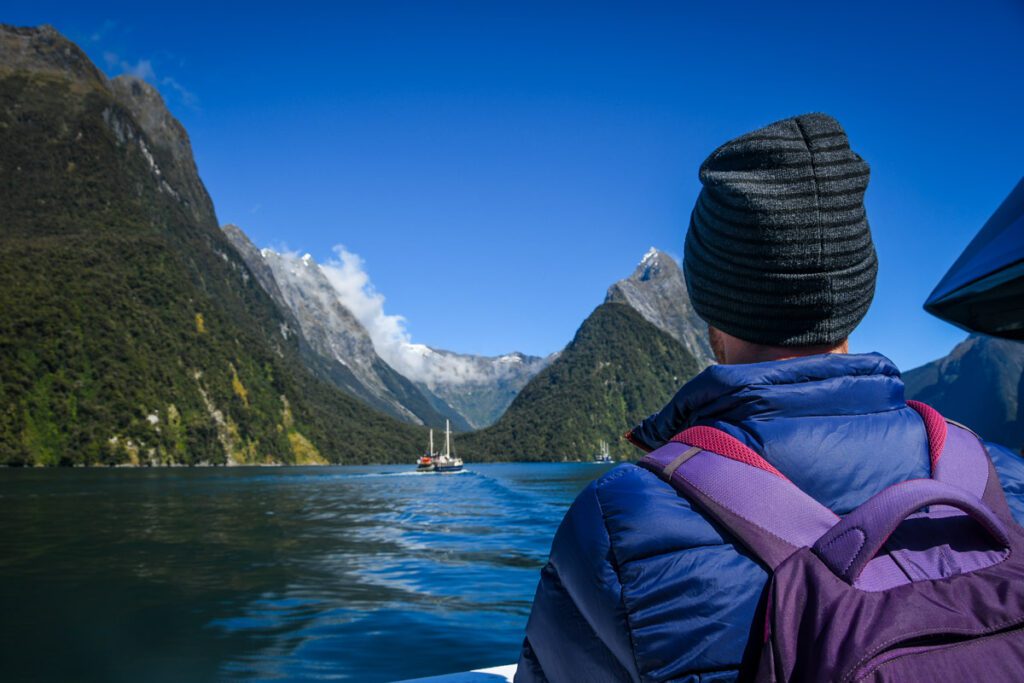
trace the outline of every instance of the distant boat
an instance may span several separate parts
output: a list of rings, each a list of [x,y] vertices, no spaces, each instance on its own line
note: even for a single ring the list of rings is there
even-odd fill
[[[436,452],[434,451],[433,436],[433,430],[431,429],[429,433],[429,441],[428,450],[417,461],[417,472],[433,472],[435,468],[435,460],[437,456]]]
[[[457,472],[463,470],[463,460],[453,455],[451,447],[452,443],[450,428],[450,423],[446,419],[445,446],[445,451],[434,459],[434,471],[442,473]]]
[[[599,452],[594,457],[594,462],[599,464],[610,463],[615,463],[611,456],[609,446],[607,442],[603,440],[599,444]]]

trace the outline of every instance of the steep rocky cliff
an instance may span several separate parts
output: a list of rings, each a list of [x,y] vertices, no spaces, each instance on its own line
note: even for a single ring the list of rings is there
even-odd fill
[[[280,254],[268,249],[258,251],[240,228],[230,225],[224,228],[225,233],[248,264],[260,283],[288,316],[294,319],[303,338],[316,357],[306,359],[311,368],[336,385],[372,406],[406,422],[443,428],[446,418],[452,420],[454,429],[465,430],[470,427],[456,411],[445,405],[432,403],[415,384],[397,372],[380,358],[366,329],[340,300],[335,289],[312,257]]]
[[[372,405],[406,421],[433,426],[443,426],[445,418],[451,420],[453,428],[462,431],[488,426],[498,419],[525,384],[551,360],[515,352],[493,357],[463,354],[412,343],[390,343],[376,347],[366,327],[345,304],[345,293],[337,290],[319,264],[310,255],[300,256],[256,248],[240,228],[229,224],[223,230],[271,297],[296,320],[306,340],[319,357],[319,363],[331,366],[332,381]]]

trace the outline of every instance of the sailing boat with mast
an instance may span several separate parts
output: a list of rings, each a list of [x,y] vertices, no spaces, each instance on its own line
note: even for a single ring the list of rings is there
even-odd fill
[[[435,461],[437,454],[434,449],[433,436],[433,430],[431,429],[429,433],[429,444],[428,449],[425,454],[418,459],[417,464],[417,472],[433,472],[435,468]]]
[[[443,473],[454,472],[460,472],[463,468],[463,460],[452,453],[452,444],[450,427],[450,423],[446,419],[445,442],[445,451],[434,459],[434,471]]]

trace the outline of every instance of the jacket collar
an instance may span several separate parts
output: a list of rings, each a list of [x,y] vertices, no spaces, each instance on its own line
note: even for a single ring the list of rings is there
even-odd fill
[[[893,410],[905,406],[903,386],[898,369],[889,359],[878,353],[863,354],[825,354],[780,361],[747,364],[710,366],[682,387],[671,401],[659,412],[647,418],[627,434],[631,441],[646,449],[658,448],[687,427],[715,422],[745,422],[756,418],[855,415]]]

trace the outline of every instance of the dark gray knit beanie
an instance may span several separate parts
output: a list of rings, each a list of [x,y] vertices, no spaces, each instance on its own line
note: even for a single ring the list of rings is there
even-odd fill
[[[699,169],[703,187],[693,211],[685,243],[684,272],[693,306],[702,319],[724,332],[750,342],[776,346],[803,346],[835,344],[845,339],[865,315],[874,295],[877,261],[863,202],[870,172],[868,164],[850,149],[846,134],[836,119],[824,114],[808,114],[776,122],[726,143],[713,152]]]

